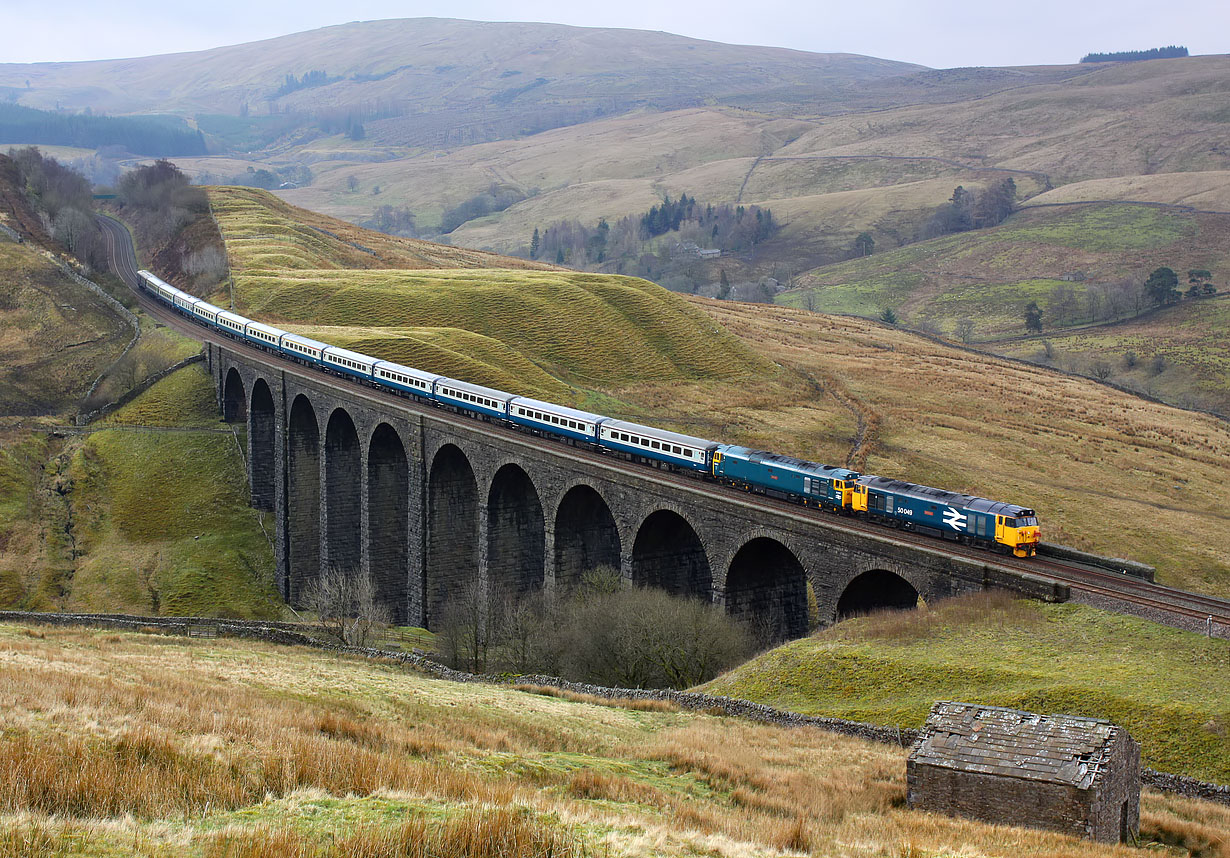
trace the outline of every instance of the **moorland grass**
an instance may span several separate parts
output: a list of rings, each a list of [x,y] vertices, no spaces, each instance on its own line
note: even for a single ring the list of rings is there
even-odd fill
[[[352,224],[292,206],[268,192],[252,188],[220,187],[209,190],[213,211],[226,242],[232,268],[239,271],[254,269],[296,269],[301,270],[386,268],[403,269],[426,268],[502,268],[539,269],[549,267],[532,261],[510,259],[486,252],[385,235],[357,227]]]
[[[502,342],[561,379],[598,380],[729,377],[767,368],[763,361],[676,296],[645,280],[570,272],[547,272],[434,270],[418,271],[315,272],[286,275],[240,275],[237,279],[237,301],[257,317],[271,322],[372,327],[461,328]]]
[[[787,644],[735,669],[702,688],[708,692],[744,698],[797,711],[905,727],[920,727],[935,700],[956,700],[1109,719],[1124,726],[1141,745],[1144,765],[1217,782],[1230,783],[1230,642],[1074,604],[1053,605],[1013,599],[1004,594],[981,594],[929,605],[917,612],[880,614],[847,620],[811,637]]]
[[[275,617],[282,611],[273,581],[272,551],[261,526],[258,512],[249,508],[243,462],[231,435],[208,432],[165,432],[117,428],[94,433],[78,448],[71,468],[77,546],[81,553],[74,576],[70,605],[78,609],[180,615]]]
[[[770,726],[694,713],[635,711],[488,686],[431,680],[389,665],[252,642],[214,641],[79,629],[29,629],[0,625],[0,692],[4,697],[0,764],[13,776],[0,780],[0,857],[77,850],[83,854],[221,856],[398,855],[409,838],[440,846],[440,855],[526,854],[707,855],[746,858],[794,853],[1112,856],[1119,850],[1050,833],[995,827],[905,810],[904,750],[811,730]],[[1215,806],[1145,794],[1146,839],[1170,842],[1227,836],[1230,818]]]
[[[142,393],[130,402],[103,418],[98,425],[137,425],[151,427],[203,428],[219,428],[221,424],[213,384],[204,363],[194,363],[171,374]]]
[[[404,365],[496,388],[557,402],[576,402],[579,392],[560,381],[518,352],[496,339],[458,328],[370,328],[291,325],[289,329],[309,337]]]
[[[726,329],[783,367],[783,372],[806,374],[826,391],[796,410],[771,410],[773,450],[840,465],[850,447],[829,460],[838,437],[852,445],[854,433],[819,438],[812,432],[839,409],[857,410],[868,429],[854,465],[861,470],[1028,505],[1037,509],[1046,539],[1117,556],[1129,556],[1156,565],[1160,581],[1221,594],[1230,580],[1230,532],[1225,505],[1225,486],[1230,483],[1230,430],[1223,421],[1143,400],[1087,380],[944,347],[889,326],[857,319],[828,317],[780,307],[697,300]],[[730,392],[709,390],[707,398],[682,387],[669,408],[715,415]],[[728,423],[724,439],[738,441],[742,421]],[[725,413],[742,417],[739,408]]]
[[[132,331],[123,319],[94,295],[73,281],[30,245],[19,245],[4,239],[0,241],[0,414],[44,415],[70,413],[101,372],[118,357],[131,338]]]

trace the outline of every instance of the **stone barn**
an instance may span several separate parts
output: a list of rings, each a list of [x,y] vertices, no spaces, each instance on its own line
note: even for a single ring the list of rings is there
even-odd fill
[[[971,818],[992,823],[1043,828],[1106,842],[1125,842],[1139,831],[1140,747],[1124,729],[1103,720],[1060,715],[1043,715],[1011,709],[941,701],[934,706],[907,762],[908,804],[913,808]]]

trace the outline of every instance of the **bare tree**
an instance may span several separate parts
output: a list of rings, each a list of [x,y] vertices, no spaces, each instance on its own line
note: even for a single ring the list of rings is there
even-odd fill
[[[554,600],[544,591],[538,590],[518,598],[511,596],[497,598],[494,609],[490,612],[488,633],[489,661],[497,670],[518,674],[537,673],[554,674],[558,672],[559,652],[556,633],[559,619]]]
[[[317,615],[321,630],[329,637],[343,644],[354,646],[366,646],[388,627],[391,617],[387,607],[379,602],[374,582],[370,575],[333,568],[324,573],[308,587],[304,601],[305,607]]]
[[[1048,305],[1048,309],[1052,315],[1054,327],[1062,327],[1070,321],[1077,308],[1077,300],[1074,290],[1069,286],[1065,284],[1058,287],[1052,292]]]
[[[479,581],[471,581],[452,592],[442,608],[437,628],[437,650],[451,668],[480,674],[486,670],[488,650],[488,632],[490,625],[489,603]]]
[[[1110,364],[1103,360],[1095,360],[1091,366],[1091,374],[1099,380],[1105,381],[1111,377],[1113,370]]]
[[[956,334],[965,345],[971,342],[975,328],[975,322],[971,319],[967,318],[963,318],[956,323],[955,330]]]

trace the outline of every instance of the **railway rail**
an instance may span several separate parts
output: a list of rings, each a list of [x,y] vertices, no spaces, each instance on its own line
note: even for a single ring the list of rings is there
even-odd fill
[[[193,323],[148,297],[139,286],[138,266],[130,235],[120,221],[99,215],[114,273],[132,289],[142,309],[159,321],[195,339],[232,350],[252,360],[308,380],[345,390],[349,396],[363,398],[446,423],[462,423],[472,430],[538,450],[548,445],[554,455],[642,476],[685,492],[709,494],[721,490],[726,501],[747,507],[772,509],[775,513],[854,532],[882,541],[909,546],[915,550],[971,560],[993,568],[1066,585],[1073,594],[1088,596],[1095,604],[1221,637],[1230,637],[1230,600],[1182,590],[1081,564],[1037,557],[1026,559],[991,554],[987,550],[932,538],[794,504],[763,495],[746,492],[663,470],[647,468],[607,455],[538,438],[488,422],[479,421],[360,384],[354,380],[311,370],[284,358]]]

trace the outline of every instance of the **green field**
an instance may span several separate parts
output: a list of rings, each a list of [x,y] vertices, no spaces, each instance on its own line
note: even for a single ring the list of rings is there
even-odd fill
[[[988,342],[1024,333],[1024,309],[1033,300],[1044,312],[1044,329],[1050,331],[1115,317],[1103,292],[1109,288],[1127,289],[1117,310],[1118,317],[1139,313],[1144,307],[1135,297],[1149,270],[1166,265],[1181,273],[1192,267],[1221,271],[1230,261],[1225,245],[1230,216],[1196,215],[1131,205],[1091,204],[1061,209],[1024,209],[997,227],[941,237],[813,270],[804,276],[799,286],[776,297],[780,304],[812,310],[877,317],[885,307],[893,309],[903,325],[933,330],[954,338],[958,320],[972,320],[975,342]],[[1095,310],[1090,311],[1090,292],[1099,293]],[[1065,309],[1059,305],[1066,291],[1070,302]]]
[[[1050,605],[1009,599],[1005,596],[976,596],[943,602],[910,614],[884,614],[849,620],[816,635],[787,644],[737,668],[703,687],[709,692],[748,699],[796,711],[906,727],[919,727],[935,700],[955,700],[1105,718],[1122,725],[1141,743],[1144,765],[1222,783],[1230,782],[1230,643],[1074,604]]]
[[[74,487],[70,502],[76,513],[75,532],[81,558],[73,575],[71,605],[79,609],[163,614],[279,617],[282,608],[274,581],[272,548],[261,526],[262,513],[251,509],[239,439],[219,422],[212,381],[201,364],[193,364],[167,377],[108,418],[106,423],[150,428],[116,428],[92,433],[74,453],[68,473]],[[263,526],[272,533],[271,518]]]

